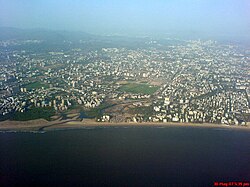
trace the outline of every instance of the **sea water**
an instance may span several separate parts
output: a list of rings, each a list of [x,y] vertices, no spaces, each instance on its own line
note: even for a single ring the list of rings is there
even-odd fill
[[[0,133],[0,186],[176,186],[213,186],[215,182],[246,181],[250,182],[250,130],[231,129],[227,129],[190,127],[166,127],[162,128],[148,127],[132,127],[124,128],[120,127],[100,128],[95,128],[76,130],[52,131],[44,133]]]

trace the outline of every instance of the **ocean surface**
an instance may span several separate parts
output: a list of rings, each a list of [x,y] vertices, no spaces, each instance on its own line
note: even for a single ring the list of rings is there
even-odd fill
[[[67,186],[173,186],[213,186],[214,182],[219,182],[250,181],[250,131],[234,129],[187,127],[164,127],[160,128],[152,127],[111,127],[99,128],[89,128],[78,130],[68,130],[52,131],[44,133],[30,133],[26,132],[20,133],[0,133],[0,186],[52,186],[56,187]]]

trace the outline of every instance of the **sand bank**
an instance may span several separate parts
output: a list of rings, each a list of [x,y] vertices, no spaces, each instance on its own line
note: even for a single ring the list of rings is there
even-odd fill
[[[249,130],[250,132],[250,125],[248,122],[247,126],[232,126],[220,124],[202,123],[203,124],[195,123],[176,123],[172,122],[162,123],[157,122],[129,123],[123,122],[119,123],[101,122],[97,122],[93,120],[90,119],[86,119],[82,121],[72,120],[73,119],[63,120],[47,121],[43,119],[36,119],[38,120],[22,121],[10,121],[8,120],[0,122],[0,131],[43,131],[60,130],[75,129],[79,129],[89,127],[125,127],[123,126],[130,127],[165,127],[175,126],[186,127],[195,127],[218,128],[225,128],[234,129]]]

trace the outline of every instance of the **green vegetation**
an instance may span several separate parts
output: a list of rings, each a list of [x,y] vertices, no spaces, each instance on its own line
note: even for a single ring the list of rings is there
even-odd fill
[[[26,89],[27,87],[27,90],[37,89],[40,88],[45,87],[43,88],[48,88],[48,85],[37,81],[37,82],[30,83],[24,86]]]
[[[130,82],[132,83],[128,83],[121,86],[119,90],[123,92],[133,93],[138,94],[136,93],[147,94],[151,95],[159,89],[159,86],[154,86],[142,83],[136,83]]]
[[[142,106],[144,107],[131,108],[129,111],[129,113],[134,114],[141,114],[145,117],[148,118],[146,117],[152,116],[153,112],[153,107],[151,106]]]
[[[37,119],[42,118],[47,120],[51,120],[50,117],[54,115],[55,115],[55,110],[51,107],[45,107],[43,108],[33,108],[29,109],[26,111],[22,113],[20,112],[16,112],[10,115],[10,117],[8,119],[16,121],[24,121]]]
[[[104,109],[108,108],[112,106],[112,104],[104,103],[103,103],[101,105],[96,108],[92,108],[88,110],[86,110],[82,111],[84,112],[84,117],[88,118],[92,118],[99,117],[102,115]]]

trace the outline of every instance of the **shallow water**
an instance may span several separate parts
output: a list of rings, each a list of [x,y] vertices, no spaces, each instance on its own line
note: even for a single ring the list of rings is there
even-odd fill
[[[58,131],[52,131],[44,133],[0,133],[0,186],[104,186],[212,186],[215,181],[250,181],[250,132],[236,129],[232,130],[212,128],[186,127],[166,127],[162,128],[146,127],[134,127],[126,128],[118,127],[100,128],[99,127],[89,129]]]

